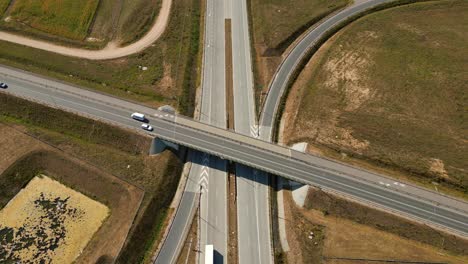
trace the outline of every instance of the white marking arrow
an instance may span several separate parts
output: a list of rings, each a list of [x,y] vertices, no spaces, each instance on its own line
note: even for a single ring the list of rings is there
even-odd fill
[[[255,137],[256,139],[258,136],[258,131],[259,133],[258,126],[256,125],[251,125],[250,128],[251,136]]]

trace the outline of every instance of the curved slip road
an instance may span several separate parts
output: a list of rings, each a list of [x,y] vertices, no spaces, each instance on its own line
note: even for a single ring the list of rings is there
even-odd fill
[[[0,40],[6,41],[46,51],[68,56],[76,57],[93,60],[101,60],[114,59],[131,55],[139,52],[148,47],[161,37],[168,23],[169,19],[172,0],[163,0],[161,8],[157,18],[154,24],[144,37],[133,43],[127,46],[121,47],[116,47],[114,43],[109,43],[107,47],[101,50],[90,50],[63,46],[44,41],[29,38],[10,33],[0,31]]]
[[[312,30],[306,34],[302,40],[300,40],[283,61],[275,73],[274,78],[270,85],[266,100],[263,106],[259,122],[260,126],[261,137],[266,140],[270,140],[272,136],[272,129],[275,122],[279,104],[287,87],[289,79],[301,61],[307,53],[307,51],[317,43],[324,34],[342,22],[351,17],[369,9],[384,3],[391,2],[395,0],[369,0],[369,1],[351,6],[345,9],[333,16],[329,18]]]

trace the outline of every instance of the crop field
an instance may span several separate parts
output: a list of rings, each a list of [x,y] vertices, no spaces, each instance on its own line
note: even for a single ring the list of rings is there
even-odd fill
[[[10,15],[12,20],[26,24],[35,29],[49,33],[73,39],[82,39],[86,37],[90,25],[92,21],[99,2],[98,0],[46,0],[42,1],[28,0],[16,0],[13,5]]]
[[[43,175],[41,175],[32,179],[25,188],[20,191],[0,212],[0,253],[0,262],[28,262],[32,261],[44,263],[71,263],[77,258],[93,235],[99,228],[108,215],[110,210],[106,206]]]
[[[468,79],[466,55],[468,51],[468,25],[465,19],[468,13],[468,2],[455,0],[419,3],[393,8],[375,13],[358,20],[346,27],[325,44],[305,67],[291,90],[283,117],[284,123],[284,142],[289,143],[307,141],[314,148],[321,149],[324,155],[334,153],[345,162],[350,162],[350,157],[365,161],[377,167],[387,168],[403,174],[409,179],[415,180],[432,188],[446,187],[466,193],[468,189],[468,144],[466,138],[466,95]]]

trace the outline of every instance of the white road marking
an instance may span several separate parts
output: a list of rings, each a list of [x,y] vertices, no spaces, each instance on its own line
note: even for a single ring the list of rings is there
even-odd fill
[[[259,135],[258,130],[258,126],[256,125],[251,125],[250,128],[251,136],[255,138],[258,138]]]

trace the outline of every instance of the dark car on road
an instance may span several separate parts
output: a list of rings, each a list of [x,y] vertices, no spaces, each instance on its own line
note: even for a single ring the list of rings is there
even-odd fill
[[[1,84],[0,82],[0,88],[6,89],[7,87],[8,89],[8,85],[7,84],[2,82]]]

